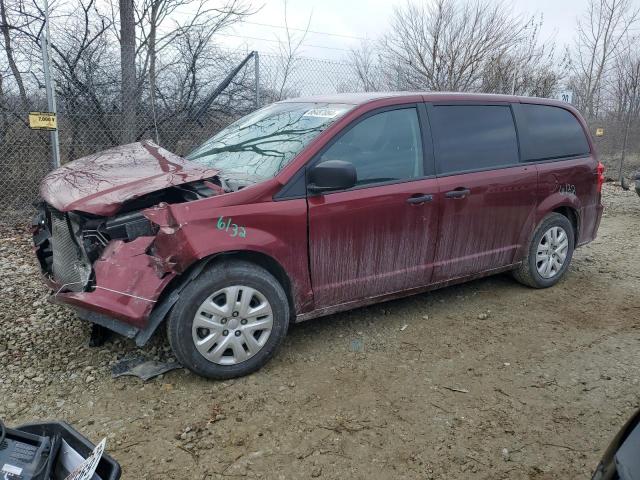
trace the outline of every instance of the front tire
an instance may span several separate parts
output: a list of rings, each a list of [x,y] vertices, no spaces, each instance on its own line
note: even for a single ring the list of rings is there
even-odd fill
[[[536,229],[529,245],[526,256],[517,269],[513,271],[513,276],[521,283],[534,288],[547,288],[557,284],[567,271],[573,255],[575,244],[575,234],[573,226],[567,217],[558,213],[551,213],[543,219]]]
[[[204,271],[184,289],[169,315],[167,326],[169,342],[178,360],[187,368],[197,374],[211,379],[227,379],[247,375],[259,369],[270,360],[284,339],[288,328],[290,312],[287,297],[280,283],[266,270],[252,263],[236,260],[231,260],[215,264]]]

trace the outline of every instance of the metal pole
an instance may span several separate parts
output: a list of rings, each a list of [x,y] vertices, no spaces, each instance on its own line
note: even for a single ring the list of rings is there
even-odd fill
[[[44,73],[48,108],[49,112],[56,114],[56,105],[55,92],[53,87],[53,83],[50,71],[50,40],[49,17],[49,9],[48,0],[44,0],[45,26],[45,37],[42,42],[42,49]],[[50,132],[52,155],[52,161],[54,169],[60,167],[60,155],[58,129]]]
[[[623,177],[624,175],[623,170],[626,154],[628,140],[631,121],[631,111],[632,107],[635,102],[631,100],[627,114],[627,118],[625,124],[624,136],[619,166],[619,174],[618,179],[621,185],[623,184]]]
[[[260,105],[260,94],[259,90],[260,86],[260,74],[259,55],[258,51],[254,51],[255,71],[255,108],[258,109]]]
[[[217,86],[209,97],[205,101],[193,118],[202,126],[200,119],[207,111],[209,109],[213,102],[231,82],[239,72],[251,59],[255,52],[252,52],[243,59],[241,63],[234,68],[221,83]]]

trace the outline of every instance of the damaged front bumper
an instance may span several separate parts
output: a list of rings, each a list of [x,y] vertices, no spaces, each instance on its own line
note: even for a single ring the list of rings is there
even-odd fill
[[[73,213],[61,213],[43,204],[33,223],[33,239],[45,282],[52,289],[51,302],[73,306],[81,318],[108,328],[130,338],[136,337],[139,344],[145,343],[158,325],[153,326],[152,311],[163,316],[154,323],[159,324],[177,298],[160,298],[165,288],[176,276],[165,263],[153,255],[153,245],[156,231],[151,223],[139,213],[126,215],[112,219],[86,217]]]
[[[155,238],[152,237],[141,237],[126,243],[121,240],[115,240],[109,243],[103,253],[93,265],[94,279],[89,291],[77,292],[54,292],[56,300],[117,318],[137,328],[144,328],[148,317],[163,289],[174,278],[172,274],[159,273],[153,257],[146,252]]]

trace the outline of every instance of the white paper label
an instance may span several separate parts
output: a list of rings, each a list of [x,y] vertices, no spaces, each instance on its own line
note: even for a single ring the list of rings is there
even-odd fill
[[[16,466],[8,464],[4,464],[3,469],[2,467],[2,472],[18,476],[22,474],[22,468],[20,468]]]
[[[67,476],[65,480],[91,480],[96,470],[105,448],[106,442],[106,438],[104,438],[96,447],[88,458],[83,462]]]
[[[332,118],[338,115],[344,111],[344,109],[340,110],[341,109],[329,108],[315,108],[306,112],[303,116],[306,117]]]

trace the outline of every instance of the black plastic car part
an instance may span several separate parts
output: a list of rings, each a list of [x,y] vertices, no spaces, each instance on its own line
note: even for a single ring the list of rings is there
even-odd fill
[[[8,480],[49,480],[52,472],[52,443],[48,437],[6,428],[0,421],[0,478]]]
[[[63,442],[85,459],[90,456],[95,447],[88,439],[64,422],[44,422],[40,423],[31,423],[17,427],[17,431],[29,434],[53,439],[53,446],[50,453],[52,469],[50,476],[41,478],[48,480],[52,479],[65,478],[70,472],[61,471],[61,457],[64,451]],[[111,457],[104,452],[98,464],[95,474],[103,480],[119,480],[121,476],[121,469],[119,464]]]
[[[308,185],[308,189],[313,193],[320,193],[326,191],[347,189],[353,187],[357,181],[357,175],[355,167],[351,163],[339,160],[327,160],[316,165],[309,170]]]
[[[81,459],[87,459],[92,453],[95,447],[90,441],[66,423],[62,422],[53,422],[33,423],[20,426],[14,429],[8,429],[0,421],[0,480],[57,480],[66,478],[70,472],[65,468],[64,456],[71,453]],[[104,452],[99,461],[95,474],[102,480],[119,480],[121,475],[121,469],[118,463]]]

